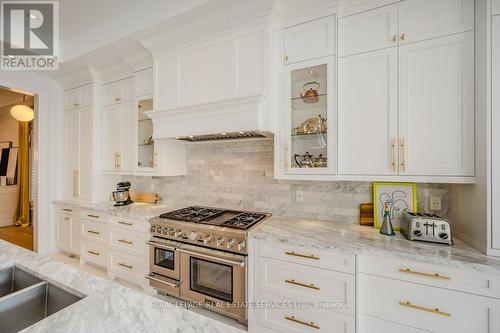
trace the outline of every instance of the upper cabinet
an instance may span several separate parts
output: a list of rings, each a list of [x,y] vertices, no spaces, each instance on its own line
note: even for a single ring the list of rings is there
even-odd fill
[[[169,52],[155,57],[154,62],[155,77],[157,78],[155,90],[156,108],[160,110],[207,103],[252,95],[263,94],[264,60],[264,30],[242,32],[202,43],[173,52]]]
[[[342,57],[338,61],[338,166],[339,176],[349,179],[354,175],[367,176],[407,176],[401,179],[446,182],[467,182],[474,177],[474,31],[474,12],[472,0],[409,0],[339,19],[339,46]]]
[[[397,45],[398,39],[398,5],[395,4],[338,19],[338,26],[339,34],[338,49],[339,57],[366,52],[389,47]]]
[[[492,0],[492,15],[499,15],[500,13],[500,0]]]
[[[492,92],[497,92],[492,94],[492,147],[492,198],[500,198],[500,95],[498,92],[500,89],[500,16],[493,16],[492,21]],[[492,248],[500,250],[500,205],[494,204],[492,208]]]
[[[80,107],[84,107],[92,105],[93,100],[92,85],[84,85],[84,86],[72,89],[65,91],[64,97],[65,101],[65,109],[67,110]]]
[[[125,79],[103,85],[102,92],[103,106],[117,104],[124,102],[132,101],[134,97],[134,79],[132,78]]]
[[[285,64],[289,64],[334,54],[334,26],[335,21],[333,16],[324,18],[312,21],[307,23],[293,26],[283,30],[283,60]]]

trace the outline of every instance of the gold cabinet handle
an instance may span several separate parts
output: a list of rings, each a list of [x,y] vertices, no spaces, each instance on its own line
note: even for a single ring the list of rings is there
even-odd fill
[[[79,105],[79,103],[74,103],[73,105],[74,107],[78,107]]]
[[[287,255],[299,257],[306,258],[308,259],[319,260],[320,258],[314,255],[309,255],[297,253],[294,251],[286,251],[285,254]]]
[[[288,160],[289,154],[288,143],[285,143],[284,146],[284,171],[287,172],[289,166],[289,162]]]
[[[405,40],[407,36],[406,33],[402,33],[400,39],[401,37],[402,42],[403,41]]]
[[[134,224],[132,223],[123,221],[119,221],[116,223],[124,225],[131,226]]]
[[[101,233],[93,230],[88,230],[87,232],[93,234],[98,235]]]
[[[69,221],[69,218],[67,217],[64,218],[65,221]]]
[[[440,310],[437,308],[429,308],[417,305],[415,305],[408,301],[400,301],[399,304],[401,306],[410,308],[435,314],[447,317],[451,317],[452,315],[449,313],[444,312]]]
[[[118,161],[117,168],[121,168],[121,155],[122,154],[118,153],[117,154]]]
[[[407,146],[405,138],[402,138],[401,141],[401,150],[402,158],[401,167],[401,171],[405,172],[407,169]]]
[[[157,166],[157,157],[158,153],[156,152],[154,153],[153,162],[153,168],[156,168]]]
[[[88,252],[87,250],[88,253],[94,255],[98,256],[101,254],[98,252],[89,250]]]
[[[297,319],[293,316],[285,316],[285,319],[296,323],[310,327],[316,329],[320,329],[320,327],[313,322],[308,322]]]
[[[318,290],[320,290],[321,289],[313,284],[309,284],[298,282],[293,279],[286,279],[285,282],[291,284],[308,288]]]
[[[284,55],[284,63],[287,63],[288,61],[288,55]]]
[[[131,269],[133,269],[133,266],[131,265],[129,265],[123,262],[121,262],[117,264],[119,265],[126,268]]]
[[[72,183],[72,187],[73,197],[77,197],[78,195],[77,183],[78,181],[78,176],[77,172],[78,172],[75,168],[73,171]]]
[[[95,218],[100,218],[100,216],[91,214],[87,214],[88,217]]]
[[[127,244],[133,244],[133,242],[129,240],[122,239],[118,239],[118,243],[119,242]]]
[[[116,102],[121,101],[121,98],[119,97],[117,97],[113,100]]]
[[[391,167],[393,172],[395,172],[397,171],[396,158],[397,153],[396,146],[396,139],[393,139],[391,143]]]
[[[70,209],[64,208],[62,210],[67,212],[71,212],[74,210]]]
[[[397,43],[397,35],[395,35],[397,34],[393,35],[392,41],[395,43],[396,41]]]
[[[451,280],[451,277],[445,276],[438,273],[430,273],[420,272],[412,270],[409,268],[401,268],[400,267],[399,272],[403,273],[416,275],[423,276],[435,279],[450,280]]]

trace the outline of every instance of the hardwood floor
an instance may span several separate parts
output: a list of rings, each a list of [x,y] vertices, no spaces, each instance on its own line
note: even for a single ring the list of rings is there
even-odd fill
[[[33,249],[33,226],[26,227],[8,226],[6,227],[0,227],[0,239],[7,241],[14,244],[32,251]]]

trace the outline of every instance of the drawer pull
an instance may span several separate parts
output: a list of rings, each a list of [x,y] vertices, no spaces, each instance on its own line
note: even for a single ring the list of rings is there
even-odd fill
[[[300,286],[312,289],[319,290],[321,289],[313,284],[309,284],[298,282],[293,279],[286,279],[285,282],[291,284]]]
[[[93,218],[98,218],[101,216],[90,214],[89,214],[86,216]]]
[[[74,211],[71,209],[63,208],[62,211],[70,212]]]
[[[88,252],[87,250],[88,253],[94,255],[99,256],[100,254],[101,253],[97,252],[89,250]]]
[[[399,271],[403,273],[411,274],[416,275],[423,276],[436,279],[449,280],[451,280],[451,277],[445,276],[438,273],[426,273],[422,272],[414,271],[409,268],[400,268]]]
[[[317,260],[321,259],[320,258],[314,255],[309,255],[297,253],[294,251],[286,251],[285,254],[287,255],[300,257],[310,259]]]
[[[297,319],[293,316],[285,316],[285,319],[299,324],[307,326],[312,328],[319,329],[321,328],[313,322],[307,322]]]
[[[399,305],[410,308],[435,314],[447,317],[449,317],[453,316],[449,313],[443,312],[441,311],[437,308],[429,308],[416,305],[412,304],[408,301],[401,301],[400,300]]]
[[[93,234],[98,235],[101,233],[93,230],[88,230],[87,232]]]
[[[119,265],[126,268],[131,269],[133,269],[133,266],[131,265],[129,265],[123,262],[121,262],[117,264]]]
[[[133,244],[133,242],[129,240],[122,239],[118,239],[118,243],[119,242],[127,244]]]
[[[124,225],[131,226],[134,224],[132,223],[123,221],[119,221],[116,223]]]

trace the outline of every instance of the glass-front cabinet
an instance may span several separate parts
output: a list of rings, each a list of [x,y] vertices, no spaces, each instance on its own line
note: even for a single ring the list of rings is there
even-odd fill
[[[329,56],[285,66],[285,88],[284,119],[285,123],[284,132],[284,168],[286,174],[334,174],[334,166],[333,132],[335,123],[334,106],[333,57]]]
[[[137,111],[138,115],[137,120],[138,135],[137,148],[137,170],[147,172],[153,172],[155,167],[155,150],[153,137],[153,125],[152,120],[144,113],[147,111],[151,111],[153,108],[153,98],[139,99],[137,105]]]

